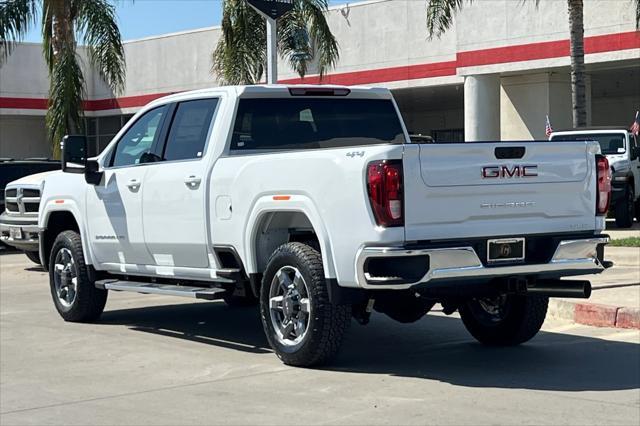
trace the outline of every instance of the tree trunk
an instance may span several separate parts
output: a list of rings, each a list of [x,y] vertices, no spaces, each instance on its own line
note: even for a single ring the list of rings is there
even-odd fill
[[[59,60],[59,56],[64,49],[71,49],[75,52],[76,45],[71,8],[71,2],[68,0],[52,0],[52,34],[51,41],[53,52],[53,58],[54,62]],[[66,134],[73,134],[77,133],[77,126],[72,117],[67,117],[67,125]]]
[[[583,0],[568,0],[570,28],[570,43],[571,73],[573,124],[574,128],[586,127],[587,123],[586,104],[586,89],[585,76],[584,53],[584,37],[583,14]]]

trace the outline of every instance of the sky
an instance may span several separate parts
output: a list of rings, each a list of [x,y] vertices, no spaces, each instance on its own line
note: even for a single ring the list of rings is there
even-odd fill
[[[121,0],[111,2],[116,5],[119,25],[123,40],[131,40],[156,35],[212,26],[220,24],[221,16],[222,0]],[[32,28],[23,41],[36,42],[41,42],[40,28]],[[339,1],[329,1],[330,4],[346,3],[345,0]]]

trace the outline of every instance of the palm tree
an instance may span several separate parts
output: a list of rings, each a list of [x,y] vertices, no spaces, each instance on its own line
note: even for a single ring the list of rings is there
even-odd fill
[[[570,36],[571,78],[573,121],[574,128],[587,126],[586,108],[585,74],[584,53],[583,0],[567,0],[569,14]],[[427,9],[427,29],[429,37],[440,36],[451,26],[454,16],[463,6],[465,2],[470,3],[474,0],[428,0]],[[640,0],[632,0],[635,2],[636,28],[640,27]],[[537,6],[540,0],[535,0]]]
[[[222,29],[223,33],[213,54],[213,71],[222,84],[255,84],[260,81],[263,75],[266,62],[266,27],[263,18],[243,0],[225,0],[223,7]],[[279,53],[300,76],[304,77],[312,60],[316,60],[320,77],[324,76],[328,69],[334,67],[339,57],[338,44],[330,30],[324,15],[327,9],[327,0],[295,0],[293,9],[278,20],[277,36]]]
[[[21,40],[30,27],[36,24],[39,14],[41,19],[44,58],[48,67],[50,82],[48,108],[46,120],[49,141],[52,145],[54,157],[59,157],[59,143],[64,135],[80,132],[83,128],[82,121],[83,112],[82,103],[85,93],[84,78],[77,50],[77,36],[88,47],[89,59],[93,67],[99,71],[101,76],[114,93],[120,93],[124,87],[125,69],[124,53],[114,7],[108,0],[3,0],[0,4],[0,65],[11,53],[16,42]]]

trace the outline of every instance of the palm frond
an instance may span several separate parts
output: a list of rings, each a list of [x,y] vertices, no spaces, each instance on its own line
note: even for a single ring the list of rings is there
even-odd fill
[[[218,81],[224,84],[255,84],[260,81],[263,74],[266,61],[266,31],[264,22],[260,15],[247,4],[245,0],[226,0],[224,3],[222,25],[222,35],[213,54],[212,69]]]
[[[263,18],[243,0],[225,0],[223,10],[222,35],[213,53],[212,70],[218,81],[224,84],[255,84],[262,78],[266,61],[266,25]],[[337,62],[339,55],[337,42],[330,30],[324,14],[328,8],[326,0],[296,0],[292,11],[278,20],[278,48],[281,57],[285,59],[291,68],[302,77],[306,74],[312,61],[316,60],[321,76]]]
[[[304,18],[308,25],[310,37],[313,44],[313,54],[317,61],[318,69],[321,79],[329,69],[335,67],[339,58],[339,47],[337,41],[331,31],[325,15],[328,5],[326,0],[298,0],[301,8],[304,14]]]
[[[0,65],[4,62],[13,49],[15,42],[20,41],[31,25],[35,23],[37,8],[36,0],[5,0],[0,3]]]
[[[54,61],[52,41],[53,27],[53,14],[50,6],[48,2],[44,4],[42,9],[41,26],[42,26],[43,52],[46,64],[47,64],[49,73],[51,73]]]
[[[307,73],[309,62],[313,60],[313,48],[303,10],[302,10],[297,3],[293,10],[283,17],[278,23],[278,52],[281,58],[286,60],[291,68],[302,77]]]
[[[73,12],[75,16],[76,30],[82,34],[84,43],[88,46],[91,63],[100,73],[102,78],[115,93],[121,93],[124,87],[125,75],[125,63],[124,50],[121,40],[121,35],[117,23],[115,7],[106,0],[75,0]]]
[[[56,59],[53,64],[50,76],[49,103],[46,119],[49,140],[52,145],[54,158],[59,158],[60,142],[65,134],[75,133],[82,130],[82,100],[84,96],[84,79],[75,49],[72,45],[66,44],[56,55]]]
[[[427,9],[427,31],[429,39],[433,39],[435,37],[439,37],[450,28],[456,13],[461,9],[465,1],[465,0],[428,0]],[[470,4],[473,0],[467,0]]]

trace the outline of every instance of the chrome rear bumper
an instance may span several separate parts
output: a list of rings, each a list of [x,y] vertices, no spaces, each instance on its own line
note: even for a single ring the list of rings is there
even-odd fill
[[[473,248],[469,246],[442,248],[408,249],[404,247],[365,247],[360,250],[357,256],[356,266],[358,285],[363,288],[378,289],[405,289],[418,285],[433,282],[464,279],[468,278],[472,279],[531,275],[540,276],[564,276],[590,274],[602,272],[605,268],[598,256],[597,251],[598,246],[609,242],[609,237],[593,237],[595,238],[562,240],[558,245],[549,263],[525,264],[512,264],[500,266],[485,266]],[[407,283],[389,283],[392,277],[372,277],[365,270],[365,264],[368,259],[383,257],[390,258],[395,257],[422,256],[426,255],[429,259],[428,270],[420,280]]]

